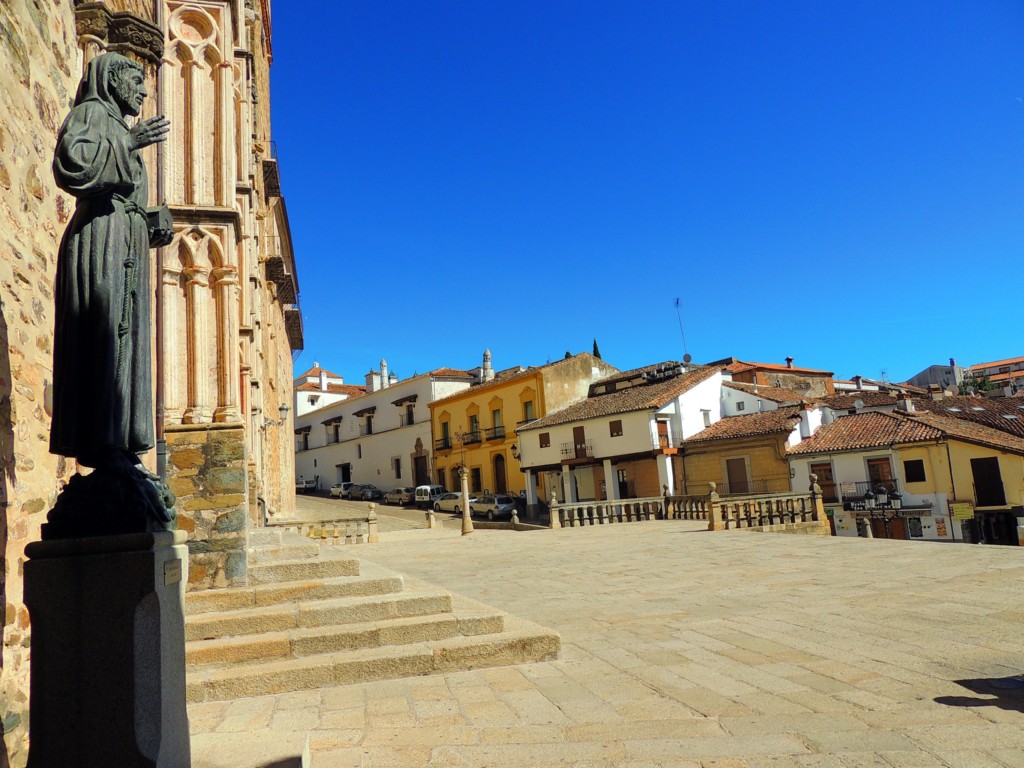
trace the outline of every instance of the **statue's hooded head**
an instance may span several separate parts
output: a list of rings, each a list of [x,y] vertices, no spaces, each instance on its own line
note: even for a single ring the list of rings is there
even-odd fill
[[[136,116],[140,113],[142,103],[147,94],[143,81],[143,72],[141,66],[125,56],[115,53],[104,53],[93,58],[87,66],[78,91],[75,102],[76,106],[89,101],[98,101],[106,107],[114,117],[121,118],[126,115]]]

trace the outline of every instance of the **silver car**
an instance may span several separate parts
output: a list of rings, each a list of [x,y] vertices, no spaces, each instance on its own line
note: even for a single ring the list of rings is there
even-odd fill
[[[486,495],[476,499],[472,500],[470,504],[470,509],[471,515],[483,515],[489,520],[493,520],[500,517],[506,517],[511,518],[515,507],[514,500],[509,495]]]
[[[451,512],[455,514],[461,514],[462,510],[462,494],[450,492],[442,495],[434,502],[433,506],[434,512]],[[477,498],[471,496],[469,500],[471,506]]]

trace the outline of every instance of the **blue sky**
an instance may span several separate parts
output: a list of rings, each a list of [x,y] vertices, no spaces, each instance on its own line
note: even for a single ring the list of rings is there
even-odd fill
[[[674,301],[679,298],[687,350],[698,363],[730,356],[767,363],[793,356],[797,365],[899,381],[954,356],[961,365],[1024,354],[1020,325],[1024,245],[1024,7],[1018,0],[867,2],[617,1],[339,0],[318,4],[316,15],[296,13],[279,0],[273,18],[272,117],[297,259],[306,341],[295,372],[318,362],[356,384],[383,356],[402,378],[437,367],[475,367],[488,346],[498,367],[538,364],[599,345],[605,360],[623,369],[682,356],[683,346]]]

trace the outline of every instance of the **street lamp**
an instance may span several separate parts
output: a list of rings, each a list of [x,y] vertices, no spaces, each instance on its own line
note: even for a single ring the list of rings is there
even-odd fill
[[[879,519],[883,522],[886,538],[890,538],[889,533],[889,522],[899,517],[902,504],[902,496],[896,489],[888,490],[883,484],[879,484],[873,493],[869,488],[864,497],[870,518]]]
[[[281,404],[278,409],[280,419],[276,421],[265,417],[264,420],[264,426],[279,426],[283,425],[287,417],[287,415],[290,409],[287,404]]]

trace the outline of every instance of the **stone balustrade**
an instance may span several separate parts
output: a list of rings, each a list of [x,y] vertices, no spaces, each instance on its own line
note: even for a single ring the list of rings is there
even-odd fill
[[[375,505],[370,503],[366,514],[362,516],[350,515],[346,517],[319,521],[298,523],[291,521],[278,523],[268,522],[268,527],[282,528],[325,544],[337,545],[375,543],[379,541],[378,519],[375,510]]]
[[[805,492],[788,492],[722,497],[716,492],[716,483],[709,483],[709,493],[705,495],[669,495],[667,491],[663,497],[657,497],[560,503],[553,497],[551,501],[551,528],[574,527],[657,519],[692,520],[707,520],[709,530],[751,529],[811,533],[830,535],[830,526],[824,511],[821,490],[812,474],[810,487]]]
[[[665,500],[662,496],[624,499],[559,503],[553,499],[550,507],[552,528],[565,527],[581,527],[589,525],[599,525],[657,519],[663,519],[665,515]]]

